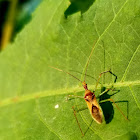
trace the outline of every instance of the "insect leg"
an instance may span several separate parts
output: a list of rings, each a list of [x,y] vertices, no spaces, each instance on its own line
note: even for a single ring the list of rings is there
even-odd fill
[[[104,91],[95,98],[98,98],[102,95],[109,91],[111,89],[107,89]]]
[[[84,134],[80,126],[80,124],[76,115],[76,110],[74,109],[74,105],[72,108],[74,113],[75,118],[79,128],[82,134],[83,137],[84,135]]]
[[[80,98],[84,99],[83,96],[72,95],[68,95],[68,97],[73,97]]]
[[[69,97],[79,98],[84,99],[83,96],[71,95],[67,95],[66,100],[69,100]]]
[[[127,121],[128,119],[124,114],[122,111],[113,100],[114,99],[106,99],[99,102],[101,103],[109,101],[113,103],[114,103],[114,104],[116,107]]]
[[[109,90],[114,91],[116,90],[109,88],[107,89],[98,95],[97,98],[98,98],[102,95],[109,91]]]
[[[116,82],[117,78],[117,77],[113,72],[112,74],[111,70],[107,70],[109,71],[105,71],[101,73],[100,73],[99,77],[96,83],[95,90],[95,92],[99,83],[100,77],[101,79],[102,74],[108,73],[108,72],[114,76],[115,76],[114,84]]]

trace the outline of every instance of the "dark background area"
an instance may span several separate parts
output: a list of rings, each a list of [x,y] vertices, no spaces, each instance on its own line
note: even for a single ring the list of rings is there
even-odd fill
[[[13,42],[18,32],[20,32],[23,28],[32,18],[32,13],[43,0],[0,0],[0,50],[4,49],[7,45],[9,42]],[[81,14],[81,15],[87,11],[94,2],[96,0],[70,0],[70,2],[67,8],[64,12],[64,14],[65,18],[69,18],[67,17],[77,12],[80,12]]]
[[[39,5],[42,0],[9,0],[0,0],[0,47],[1,49],[5,47],[6,44],[8,44],[8,42],[12,42],[14,39],[17,33],[31,20],[33,11],[35,10],[38,5]],[[8,39],[5,39],[6,37]],[[3,44],[3,40],[4,42]]]

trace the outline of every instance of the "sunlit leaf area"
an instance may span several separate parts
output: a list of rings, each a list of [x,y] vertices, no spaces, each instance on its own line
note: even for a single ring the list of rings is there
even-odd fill
[[[140,140],[140,47],[140,0],[89,0],[85,1],[81,0],[42,0],[29,10],[29,6],[25,5],[17,10],[11,8],[13,13],[17,15],[15,19],[11,12],[10,14],[5,14],[4,23],[0,26],[1,31],[0,42],[1,47],[0,56],[0,140],[78,140]],[[84,99],[85,91],[80,81],[84,82],[85,76],[88,89],[94,92],[98,102],[102,109],[104,116],[104,121],[99,125],[92,117]],[[18,26],[17,21],[21,20],[25,22],[19,22],[23,26]],[[101,73],[110,69],[111,73]],[[105,99],[112,99],[111,101],[101,102]],[[9,21],[13,21],[11,25],[15,25],[9,27]],[[18,13],[20,9],[24,9],[22,13]],[[79,96],[84,98],[75,98]],[[102,77],[99,79],[100,73]],[[3,0],[0,3],[2,5]]]

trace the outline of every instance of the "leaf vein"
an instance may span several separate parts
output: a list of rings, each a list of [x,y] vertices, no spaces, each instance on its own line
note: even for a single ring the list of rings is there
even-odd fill
[[[131,86],[129,86],[131,93],[139,109],[140,109],[140,105],[139,105],[137,100],[135,96]]]
[[[1,107],[9,105],[16,103],[24,102],[25,101],[34,99],[39,98],[51,96],[60,95],[65,95],[70,93],[74,91],[79,92],[83,91],[83,87],[75,86],[77,87],[66,89],[53,90],[49,91],[50,90],[35,93],[33,94],[34,93],[29,93],[25,95],[19,96],[18,95],[16,102],[14,99],[16,98],[11,97],[13,98],[9,98],[2,100],[1,99],[0,106]],[[131,86],[135,86],[140,85],[140,80],[136,80],[138,81],[132,81],[122,82],[118,82],[114,84],[114,88],[121,87],[127,87],[131,85]],[[89,85],[89,89],[91,89],[95,88],[95,85]],[[106,86],[107,88],[112,86],[112,84],[108,85],[109,84],[104,84],[105,88]],[[99,85],[97,89],[101,89],[99,87],[101,86]]]
[[[132,61],[136,54],[138,50],[140,45],[139,45],[133,54],[129,62],[123,75],[121,81],[122,83],[124,81],[127,73]]]

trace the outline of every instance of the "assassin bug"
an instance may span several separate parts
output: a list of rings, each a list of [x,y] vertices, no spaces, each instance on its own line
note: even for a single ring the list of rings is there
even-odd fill
[[[116,77],[115,81],[117,78],[117,76],[110,71],[112,70],[105,71],[101,73],[100,74],[96,84],[94,92],[92,92],[89,90],[85,81],[86,81],[86,77],[87,69],[91,56],[92,55],[94,46],[93,47],[90,55],[86,66],[85,73],[84,81],[82,81],[70,73],[55,67],[49,66],[50,67],[57,70],[65,73],[73,77],[79,81],[80,81],[85,90],[85,93],[84,98],[80,96],[70,95],[68,96],[73,96],[77,97],[82,98],[86,101],[88,108],[93,119],[99,124],[101,124],[103,121],[104,117],[103,112],[96,98],[94,93],[96,90],[100,79],[102,74],[108,73],[112,74]],[[100,102],[100,103],[109,101],[113,103],[124,117],[127,121],[128,120],[127,118],[123,113],[112,99],[106,99],[101,101]],[[81,129],[80,126],[80,125],[76,116],[76,112],[74,108],[75,107],[72,107],[74,112],[74,115],[78,124],[79,127],[82,134],[83,136],[84,134]],[[107,89],[101,93],[100,96],[107,92],[112,89]]]

